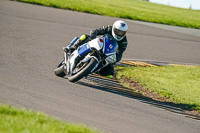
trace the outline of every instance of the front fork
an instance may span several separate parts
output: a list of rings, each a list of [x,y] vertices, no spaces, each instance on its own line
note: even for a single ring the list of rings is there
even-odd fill
[[[67,57],[68,57],[66,52],[64,52],[64,63],[67,64]]]
[[[68,58],[68,53],[64,51],[64,71],[68,76],[69,72],[69,63],[67,62]]]

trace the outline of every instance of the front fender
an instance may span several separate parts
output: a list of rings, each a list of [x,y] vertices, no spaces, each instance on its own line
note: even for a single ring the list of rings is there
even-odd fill
[[[86,56],[85,57],[82,61],[83,62],[87,62],[92,58],[93,58],[98,62],[99,62],[98,58],[94,56],[92,56],[89,54]]]
[[[94,70],[98,67],[99,63],[99,61],[97,57],[93,56],[92,56],[88,54],[82,61],[83,62],[89,62],[89,60],[91,60],[93,58],[98,62],[94,68],[92,71],[93,73],[93,70]]]

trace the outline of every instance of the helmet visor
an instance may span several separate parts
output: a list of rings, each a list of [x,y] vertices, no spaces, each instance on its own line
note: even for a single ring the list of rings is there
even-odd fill
[[[115,27],[114,32],[115,34],[120,37],[124,37],[126,33],[126,31],[122,31],[116,28]]]

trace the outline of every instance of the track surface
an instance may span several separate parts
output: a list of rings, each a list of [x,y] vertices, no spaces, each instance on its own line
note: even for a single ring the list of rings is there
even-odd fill
[[[76,84],[70,83],[65,79],[56,77],[53,73],[54,68],[62,58],[62,47],[70,41],[75,36],[87,33],[93,28],[100,27],[107,24],[111,24],[118,19],[114,18],[75,12],[33,5],[5,0],[0,0],[0,73],[1,77],[0,84],[0,103],[8,103],[20,107],[24,107],[42,111],[54,116],[65,121],[69,121],[88,125],[96,128],[103,132],[122,133],[152,133],[158,132],[167,133],[199,133],[200,129],[200,121],[192,119],[155,107],[151,103],[140,100],[136,97],[130,97],[109,91],[109,89],[104,89],[79,83]],[[152,27],[147,25],[140,24],[128,21],[129,29],[128,37],[129,41],[129,45],[127,50],[124,55],[124,58],[169,61],[185,63],[189,63],[200,64],[200,44],[200,38],[197,37]]]

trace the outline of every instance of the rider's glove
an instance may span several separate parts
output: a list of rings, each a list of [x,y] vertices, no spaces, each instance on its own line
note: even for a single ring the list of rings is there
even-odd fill
[[[97,31],[95,30],[91,30],[90,32],[90,36],[91,40],[96,38],[97,34]]]
[[[89,37],[91,37],[91,40],[96,38],[96,36],[97,35],[93,34]]]

